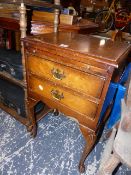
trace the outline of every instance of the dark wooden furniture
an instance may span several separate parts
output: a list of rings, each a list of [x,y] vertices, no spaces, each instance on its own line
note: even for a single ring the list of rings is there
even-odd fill
[[[24,59],[24,57],[20,56],[23,57],[19,59],[22,59],[23,65],[23,79],[19,79],[12,76],[10,76],[12,75],[6,72],[8,71],[0,71],[0,79],[11,83],[14,88],[14,86],[20,88],[21,88],[24,94],[23,99],[24,97],[25,104],[22,105],[25,106],[25,110],[26,116],[24,116],[24,117],[19,114],[18,113],[14,108],[9,106],[3,102],[0,98],[0,108],[7,112],[12,116],[22,123],[23,124],[27,126],[27,128],[29,128],[31,124],[31,120],[28,117],[26,107],[26,94],[27,94],[25,74]],[[20,18],[16,18],[10,15],[13,11],[12,12],[9,8],[10,14],[7,14],[7,15],[5,18],[3,13],[2,18],[0,15],[0,28],[2,28],[6,30],[9,30],[14,32],[16,37],[19,37],[19,39],[17,38],[19,42],[19,43],[16,44],[19,45],[19,51],[23,52],[21,51],[23,50],[21,47],[20,37],[24,37],[26,33],[26,25],[25,16],[26,10],[24,5],[21,9],[22,15],[18,17]],[[10,55],[12,59],[12,64],[14,63],[13,58],[14,52],[16,55],[17,54],[19,54],[16,50],[16,54],[15,51],[13,50],[11,53],[11,49],[10,51]],[[7,50],[8,56],[9,54]],[[6,58],[6,55],[2,55],[5,56]],[[15,97],[15,94],[11,94],[14,95]],[[6,5],[3,6],[6,7]],[[23,24],[18,24],[21,23]],[[21,66],[22,66],[22,65],[18,65]],[[21,31],[22,29],[22,33]],[[11,54],[12,52],[13,54]],[[1,64],[0,66],[2,66]],[[4,8],[3,9],[4,11]],[[17,10],[18,12],[18,9]],[[8,99],[7,100],[8,102]]]
[[[83,19],[81,19],[81,20],[72,25],[62,24],[59,25],[59,31],[73,32],[82,34],[86,34],[95,33],[97,31],[98,27],[98,25],[90,21]],[[40,21],[36,20],[33,20],[31,23],[31,33],[34,34],[41,34],[53,32],[54,28],[54,24],[50,22],[39,20]]]
[[[59,111],[63,113],[76,119],[79,123],[80,128],[86,140],[86,144],[80,162],[79,166],[80,172],[84,172],[84,162],[87,156],[91,150],[95,142],[98,135],[99,131],[102,126],[102,122],[104,118],[100,120],[100,115],[102,107],[107,91],[114,69],[118,67],[123,64],[126,57],[130,50],[131,46],[126,43],[116,42],[106,39],[100,37],[88,36],[72,33],[57,32],[59,33],[49,33],[47,34],[24,38],[24,49],[26,65],[27,74],[28,104],[28,113],[30,114],[30,118],[34,118],[33,128],[34,136],[36,132],[36,120],[34,117],[34,106],[40,101],[44,102],[48,106],[52,109],[56,109],[55,115]]]
[[[19,20],[13,18],[1,17],[0,15],[0,28],[11,30],[15,31],[20,32]]]
[[[13,31],[17,33],[21,33],[20,32],[19,20],[11,18],[0,17],[0,28],[1,28]],[[23,81],[21,80],[16,79],[11,76],[5,72],[3,71],[1,72],[0,73],[0,77],[1,77],[7,80],[7,81],[11,81],[11,82],[16,84],[22,87],[25,87],[25,85]],[[14,110],[10,109],[1,102],[0,103],[0,108],[1,108],[7,112],[8,112],[17,119],[18,119],[23,123],[25,124],[25,120],[20,118],[19,116]],[[17,52],[16,53],[17,55]]]
[[[29,6],[40,7],[48,7],[52,8],[53,6],[53,4],[51,3],[45,2],[47,1],[35,0],[24,0],[24,4]],[[1,3],[6,4],[13,4],[20,5],[22,1],[20,0],[0,0]]]
[[[29,117],[27,109],[27,97],[26,78],[26,74],[24,57],[23,52],[23,46],[21,42],[20,43],[20,38],[24,38],[26,36],[26,32],[28,35],[30,32],[30,24],[31,18],[30,20],[31,15],[30,10],[26,10],[26,6],[22,2],[21,4],[21,0],[13,1],[5,0],[3,1],[1,0],[0,9],[0,28],[2,28],[6,30],[9,30],[14,32],[17,38],[16,42],[18,47],[17,47],[16,51],[21,51],[22,63],[22,65],[18,65],[24,68],[23,69],[23,79],[19,79],[15,78],[5,71],[0,71],[0,78],[1,82],[6,82],[2,84],[7,84],[12,85],[12,89],[19,88],[17,89],[22,89],[21,95],[22,94],[24,94],[20,100],[20,101],[24,101],[23,102],[22,110],[24,108],[25,112],[24,110],[25,115],[23,116],[19,114],[19,110],[16,110],[16,105],[15,108],[11,104],[10,106],[9,99],[5,99],[7,100],[9,105],[7,105],[3,99],[2,92],[0,92],[0,108],[7,112],[27,127],[27,129],[32,135],[32,127],[33,119]],[[45,2],[39,1],[33,1],[27,0],[26,3],[27,6],[44,6],[53,7],[53,5]],[[42,107],[40,103],[39,106],[36,107],[35,111],[39,111]],[[42,116],[37,113],[37,118],[39,121],[39,116]],[[17,93],[12,95],[15,99],[15,97]],[[14,64],[12,56],[12,64]],[[46,113],[46,109],[42,112]],[[2,86],[1,91],[4,89]]]

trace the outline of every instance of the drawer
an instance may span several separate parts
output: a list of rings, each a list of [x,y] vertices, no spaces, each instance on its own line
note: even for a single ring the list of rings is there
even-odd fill
[[[62,87],[57,86],[51,82],[43,79],[43,80],[38,79],[35,77],[29,77],[29,83],[28,81],[29,89],[29,90],[36,94],[37,95],[42,99],[42,97],[44,101],[44,97],[51,100],[56,101],[56,103],[60,103],[79,113],[86,115],[89,118],[94,119],[97,111],[98,106],[99,105],[93,102],[88,100],[84,95],[82,96],[80,96],[74,92]]]
[[[101,93],[104,85],[105,80],[102,77],[88,73],[83,72],[79,70],[62,65],[51,61],[45,60],[47,59],[42,59],[38,57],[31,55],[30,55],[28,59],[28,68],[30,72],[40,77],[44,77],[56,83],[61,84],[75,90],[75,91],[79,91],[85,94],[86,95],[92,96],[96,98],[100,98],[101,97]]]

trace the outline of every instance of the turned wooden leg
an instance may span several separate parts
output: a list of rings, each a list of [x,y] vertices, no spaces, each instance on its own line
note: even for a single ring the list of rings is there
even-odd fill
[[[84,136],[85,136],[86,142],[85,147],[82,154],[79,164],[79,171],[80,173],[84,173],[85,171],[85,167],[84,163],[86,158],[87,158],[88,155],[91,151],[96,141],[96,136],[94,132],[86,129],[86,134],[84,130],[84,134],[83,132],[83,130],[82,128],[82,132]]]

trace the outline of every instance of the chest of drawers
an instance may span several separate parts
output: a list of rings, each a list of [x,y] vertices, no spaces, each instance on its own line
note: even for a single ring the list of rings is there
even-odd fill
[[[33,113],[33,109],[34,105],[40,101],[44,102],[48,107],[52,109],[56,109],[61,112],[76,119],[78,122],[81,130],[87,142],[81,158],[79,168],[82,173],[84,170],[84,161],[95,143],[98,132],[98,128],[102,125],[102,120],[99,119],[103,104],[114,69],[123,63],[130,49],[129,45],[125,43],[112,42],[111,40],[97,37],[80,35],[81,34],[58,32],[60,33],[51,33],[42,35],[26,37],[23,41],[24,41],[24,46],[26,69],[27,77],[28,99],[28,108],[31,118],[34,118],[34,132],[36,132],[36,120]]]

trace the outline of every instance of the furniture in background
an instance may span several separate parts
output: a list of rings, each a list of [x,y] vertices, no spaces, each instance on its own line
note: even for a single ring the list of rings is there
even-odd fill
[[[90,36],[85,36],[80,34],[72,33],[59,32],[57,33],[50,33],[46,34],[27,37],[23,39],[27,74],[28,104],[28,113],[30,114],[30,118],[34,118],[34,106],[41,101],[47,106],[53,110],[54,109],[56,115],[60,111],[66,115],[74,118],[78,121],[81,130],[86,140],[86,144],[80,161],[79,168],[80,172],[84,172],[84,162],[87,156],[91,150],[96,140],[102,125],[103,117],[100,121],[100,115],[105,97],[108,89],[109,84],[113,74],[115,68],[124,64],[125,59],[129,52],[131,47],[129,44],[120,42],[114,42],[108,39],[104,39],[100,37]],[[34,119],[34,132],[37,132],[36,127],[36,122]]]
[[[1,36],[0,34],[1,45],[0,47],[7,47],[7,49],[15,49],[16,51],[20,51],[21,47],[20,39],[19,18],[20,16],[19,7],[18,5],[8,4],[0,4],[0,26],[1,32],[0,30]],[[14,36],[13,38],[12,34],[13,32]],[[14,41],[14,44],[15,42],[14,46],[12,45]],[[8,48],[7,44],[10,45]],[[6,43],[7,42],[9,43]]]
[[[61,14],[60,17],[59,31],[74,32],[84,34],[95,33],[98,29],[98,25],[93,22],[90,21],[85,19],[80,19],[76,16],[71,15],[67,15]],[[31,26],[31,33],[34,34],[38,34],[49,33],[54,31],[54,15],[53,13],[38,11],[33,11]]]
[[[45,1],[37,0],[24,0],[24,2],[23,2],[26,6],[41,7],[45,7],[52,8],[53,6],[53,4],[49,2],[49,3]],[[22,1],[20,0],[1,0],[0,3],[5,4],[11,4],[20,5]]]
[[[22,4],[20,8],[20,19],[11,17],[4,17],[0,17],[0,28],[3,28],[4,30],[13,31],[17,37],[15,37],[17,41],[19,40],[15,49],[16,50],[13,50],[5,48],[1,48],[0,53],[1,51],[0,58],[0,79],[1,83],[0,94],[0,108],[1,108],[12,115],[13,116],[18,120],[24,124],[27,125],[28,121],[26,114],[26,108],[25,110],[23,109],[25,105],[26,97],[26,83],[24,75],[25,75],[24,62],[24,60],[22,60],[22,55],[18,52],[21,48],[20,43],[20,34],[22,39],[26,34],[26,21],[25,16],[26,10],[24,5]],[[13,99],[16,99],[15,95],[18,95],[15,89],[19,88],[19,94],[25,94],[21,97],[19,98],[23,98],[23,103],[21,108],[19,108],[19,104],[15,104],[13,103]],[[11,100],[8,95],[11,89],[14,90],[14,94],[10,94],[12,95]],[[14,66],[20,72],[18,74],[16,74]],[[18,103],[18,102],[14,100],[16,102],[14,103]],[[22,65],[22,61],[23,63],[23,68]],[[21,35],[20,33],[21,30]],[[13,65],[12,67],[10,66]],[[4,91],[5,88],[5,93]]]
[[[32,19],[32,20],[37,21],[43,21],[47,22],[54,23],[54,13],[42,11],[37,10],[33,10]],[[72,15],[62,14],[59,16],[59,23],[62,24],[72,25],[76,23],[78,18],[76,15]]]
[[[8,32],[6,38],[3,39],[6,40],[4,45],[0,47],[0,108],[1,108],[19,121],[27,127],[27,130],[31,132],[32,121],[33,120],[28,117],[29,116],[27,112],[27,102],[26,104],[27,98],[26,77],[25,65],[23,53],[23,46],[20,40],[20,38],[24,38],[26,35],[26,29],[27,25],[26,18],[26,8],[22,2],[20,8],[20,13],[19,10],[19,6],[13,6],[13,10],[11,5],[4,4],[4,7],[0,9],[4,11],[7,8],[6,14],[2,14],[2,16],[0,16],[0,28],[7,31]],[[38,104],[35,109],[35,112],[38,114],[42,108],[42,104]],[[13,44],[11,43],[15,43],[15,47],[10,47],[7,45]],[[12,31],[15,36],[12,40],[11,35]],[[17,13],[17,16],[13,16],[14,13]],[[9,32],[10,36],[7,36]]]

